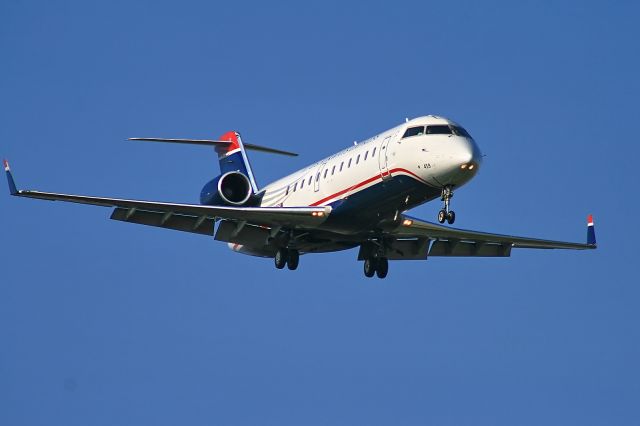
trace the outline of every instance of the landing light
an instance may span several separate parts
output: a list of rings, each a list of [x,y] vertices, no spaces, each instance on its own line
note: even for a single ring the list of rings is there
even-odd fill
[[[476,165],[473,164],[469,165],[469,170],[473,170],[475,166]]]
[[[461,167],[461,169],[466,169],[467,165],[468,164],[463,164],[459,167]]]
[[[324,212],[311,212],[312,216],[315,216],[320,217],[324,216]]]
[[[405,219],[404,221],[403,219],[403,225],[406,226],[411,226],[413,223],[413,221],[409,219]]]

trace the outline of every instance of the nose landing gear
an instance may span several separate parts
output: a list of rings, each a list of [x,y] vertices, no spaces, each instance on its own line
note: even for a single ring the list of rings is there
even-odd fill
[[[444,203],[444,207],[439,211],[438,216],[438,223],[445,223],[445,219],[449,224],[453,224],[455,221],[455,212],[450,209],[450,200],[453,196],[452,186],[448,185],[442,188],[442,192],[441,199]]]

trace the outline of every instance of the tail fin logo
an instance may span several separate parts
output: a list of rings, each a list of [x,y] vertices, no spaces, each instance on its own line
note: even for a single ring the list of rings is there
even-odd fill
[[[220,141],[227,141],[232,142],[226,146],[216,146],[216,151],[220,157],[225,157],[230,155],[241,150],[241,142],[239,138],[239,134],[234,131],[229,131],[220,137]]]

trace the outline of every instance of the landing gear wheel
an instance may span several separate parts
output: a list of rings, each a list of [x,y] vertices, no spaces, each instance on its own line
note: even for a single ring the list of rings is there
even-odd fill
[[[278,249],[274,257],[274,263],[276,268],[279,269],[283,269],[286,264],[287,264],[288,256],[287,257],[288,252],[286,248],[281,248],[279,249]]]
[[[447,221],[449,224],[453,224],[455,221],[455,212],[453,211],[449,211],[447,215]]]
[[[364,275],[369,278],[373,277],[375,275],[377,267],[377,259],[373,258],[366,258],[364,262]]]
[[[447,214],[444,209],[443,209],[439,211],[438,216],[438,222],[442,224],[443,223],[444,223],[447,217]]]
[[[289,270],[296,270],[299,264],[299,254],[298,250],[292,249],[288,251],[288,256],[287,265]]]
[[[388,259],[383,257],[384,258],[379,258],[377,261],[376,273],[378,278],[382,279],[386,277],[388,273]]]

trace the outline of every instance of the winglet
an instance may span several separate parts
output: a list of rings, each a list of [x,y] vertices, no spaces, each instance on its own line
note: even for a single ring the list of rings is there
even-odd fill
[[[588,224],[587,233],[587,244],[590,246],[596,246],[596,240],[594,224],[593,216],[590,213],[587,218],[587,226]]]
[[[6,173],[10,192],[11,195],[15,195],[19,192],[18,191],[16,187],[15,182],[12,175],[8,161],[5,159],[4,161],[3,159],[4,169]]]

